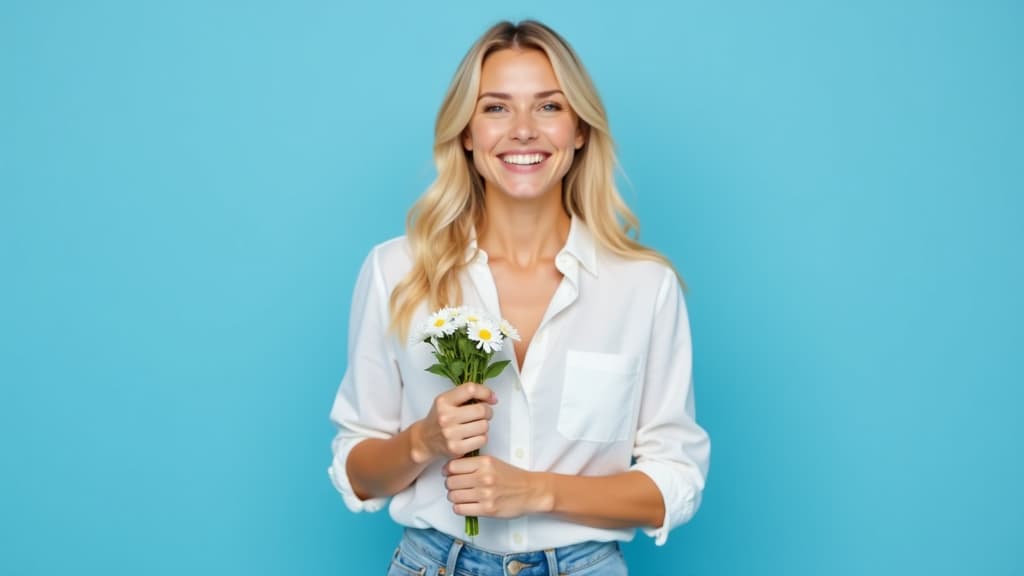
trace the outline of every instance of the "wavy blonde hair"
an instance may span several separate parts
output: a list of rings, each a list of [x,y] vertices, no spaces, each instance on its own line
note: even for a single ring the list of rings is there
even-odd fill
[[[589,75],[571,46],[556,32],[537,21],[528,20],[517,23],[505,21],[492,26],[473,45],[460,64],[444,98],[435,125],[434,158],[438,173],[437,178],[410,210],[407,219],[407,234],[414,261],[411,271],[395,288],[390,296],[391,327],[404,341],[415,309],[426,299],[431,309],[458,304],[462,298],[458,275],[467,264],[466,254],[473,229],[484,221],[484,181],[474,166],[470,152],[464,149],[462,136],[473,115],[477,99],[483,62],[491,53],[510,48],[539,50],[545,53],[571,107],[577,114],[585,139],[563,181],[563,205],[567,212],[582,220],[600,245],[619,256],[658,261],[672,267],[668,259],[656,251],[642,245],[629,234],[639,232],[639,221],[617,191],[614,174],[618,165],[605,109]]]

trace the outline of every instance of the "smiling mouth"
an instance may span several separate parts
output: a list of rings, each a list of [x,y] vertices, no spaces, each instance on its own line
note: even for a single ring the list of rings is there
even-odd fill
[[[499,157],[506,164],[517,166],[530,166],[539,164],[549,157],[547,154],[537,153],[533,153],[529,154],[506,154]]]

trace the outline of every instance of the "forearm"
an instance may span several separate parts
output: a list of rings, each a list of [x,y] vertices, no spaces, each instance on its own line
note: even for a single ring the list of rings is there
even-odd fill
[[[391,496],[408,487],[423,471],[431,462],[419,439],[419,421],[389,439],[369,438],[356,445],[349,454],[346,464],[346,471],[355,494],[361,499]]]
[[[664,521],[665,509],[662,495],[656,484],[645,474],[637,470],[605,476],[579,476],[540,472],[537,477],[542,511],[556,515],[577,523],[599,528],[660,527]]]

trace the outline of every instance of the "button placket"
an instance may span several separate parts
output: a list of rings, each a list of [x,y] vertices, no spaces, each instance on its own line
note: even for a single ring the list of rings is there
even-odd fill
[[[528,469],[528,459],[531,435],[531,416],[526,394],[517,394],[510,400],[510,437],[509,454],[512,464],[520,468]]]
[[[511,549],[518,552],[526,550],[529,544],[528,535],[528,518],[524,516],[522,517],[509,520],[509,532],[510,540],[509,544]]]

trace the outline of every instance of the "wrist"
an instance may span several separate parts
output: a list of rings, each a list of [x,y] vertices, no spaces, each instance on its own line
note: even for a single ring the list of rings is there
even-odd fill
[[[555,507],[557,478],[555,474],[546,472],[533,472],[531,478],[533,499],[532,497],[533,504],[532,508],[535,513],[550,513],[554,511]]]
[[[416,421],[408,428],[409,442],[409,459],[417,465],[421,465],[429,463],[433,458],[426,443],[423,438],[422,427],[421,421]]]

